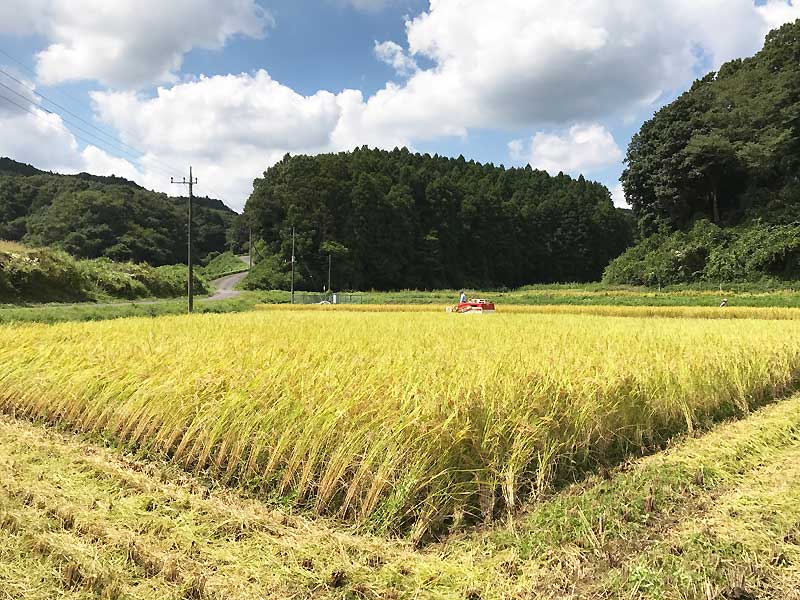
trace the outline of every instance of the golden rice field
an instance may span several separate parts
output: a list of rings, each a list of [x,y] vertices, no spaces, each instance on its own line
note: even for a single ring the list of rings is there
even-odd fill
[[[637,317],[719,319],[748,319],[789,320],[800,319],[800,308],[776,307],[727,307],[723,308],[703,306],[636,306],[614,305],[572,305],[568,304],[546,305],[509,304],[499,306],[497,311],[506,314],[547,314],[551,315],[568,314],[616,317]],[[449,305],[439,304],[344,304],[340,305],[306,304],[258,304],[255,309],[267,311],[271,310],[364,312],[426,312],[445,313]]]
[[[627,318],[561,314],[498,313],[490,318],[463,317],[441,313],[269,310],[250,313],[124,320],[79,324],[5,326],[0,329],[0,410],[93,433],[148,454],[169,456],[176,464],[302,508],[350,520],[376,531],[408,533],[417,541],[428,533],[496,517],[588,468],[617,463],[628,455],[650,449],[672,435],[783,396],[796,385],[800,368],[800,321]]]

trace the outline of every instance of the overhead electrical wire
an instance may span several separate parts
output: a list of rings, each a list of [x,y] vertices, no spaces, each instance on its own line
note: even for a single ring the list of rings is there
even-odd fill
[[[103,150],[125,155],[116,157],[128,160],[133,160],[141,165],[143,156],[148,158],[149,167],[168,177],[172,177],[182,170],[159,159],[155,156],[121,140],[73,112],[6,71],[0,68],[0,74],[4,75],[35,95],[68,115],[67,117],[56,110],[51,110],[41,104],[33,105],[43,111],[59,116],[63,122],[69,125],[68,129],[77,138],[87,144],[98,146],[104,144]],[[4,96],[0,97],[36,117],[44,119],[41,114],[35,112],[15,102]],[[14,61],[27,71],[35,75],[35,73],[19,60],[0,48],[0,53]],[[30,99],[7,85],[0,82],[1,86],[24,100],[30,104]],[[108,140],[102,138],[97,134],[86,130],[72,122],[72,120],[77,120],[106,137]],[[220,200],[223,195],[210,188],[207,184],[203,186]],[[72,132],[73,128],[98,141],[89,140]],[[64,95],[81,104],[75,97],[61,90]],[[134,137],[135,135],[119,127],[118,129]]]

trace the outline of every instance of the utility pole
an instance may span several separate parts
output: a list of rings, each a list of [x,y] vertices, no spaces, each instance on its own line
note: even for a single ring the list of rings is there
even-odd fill
[[[252,269],[253,258],[252,237],[252,227],[250,227],[249,230],[249,267],[248,271]]]
[[[189,192],[188,217],[188,236],[187,253],[188,275],[187,291],[188,293],[188,313],[193,313],[193,268],[192,245],[193,215],[193,186],[197,183],[197,179],[192,176],[192,168],[190,165],[189,172],[189,181],[182,177],[182,181],[176,181],[171,176],[171,183],[176,184],[187,185]]]
[[[294,300],[295,296],[294,291],[294,284],[295,274],[294,276],[295,268],[295,229],[293,226],[292,231],[292,242],[291,265],[291,304],[294,304]]]
[[[331,256],[329,253],[328,260],[328,286],[327,284],[328,293],[332,293],[331,286]]]

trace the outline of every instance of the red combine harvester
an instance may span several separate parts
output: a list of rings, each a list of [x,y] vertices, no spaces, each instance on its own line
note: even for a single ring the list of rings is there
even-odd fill
[[[495,307],[493,303],[483,299],[470,299],[465,302],[461,302],[454,306],[447,307],[447,312],[450,313],[473,314],[491,314],[495,312]]]

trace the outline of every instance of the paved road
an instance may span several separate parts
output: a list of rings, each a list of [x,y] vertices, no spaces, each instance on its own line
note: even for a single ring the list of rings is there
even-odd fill
[[[212,281],[211,283],[215,290],[214,294],[210,296],[207,300],[212,301],[222,300],[232,298],[239,296],[241,292],[234,289],[236,285],[246,277],[247,271],[231,275],[229,275]],[[249,266],[250,263],[249,256],[238,256],[239,259]]]
[[[247,271],[231,275],[229,275],[212,281],[211,284],[215,287],[215,292],[206,300],[213,301],[222,300],[232,298],[239,296],[242,293],[234,288],[237,284],[242,281],[247,274]]]

